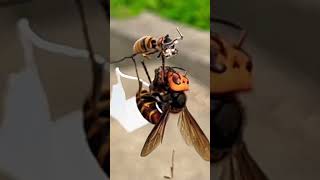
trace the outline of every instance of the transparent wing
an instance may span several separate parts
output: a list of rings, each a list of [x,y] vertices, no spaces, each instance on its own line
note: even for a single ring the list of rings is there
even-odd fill
[[[165,130],[165,127],[168,119],[169,111],[170,110],[167,110],[163,113],[165,113],[162,117],[162,118],[159,123],[155,125],[155,126],[152,130],[147,139],[141,152],[141,156],[143,157],[146,156],[152,152],[155,148],[159,146],[162,141]]]
[[[181,135],[182,135],[187,145],[193,145],[195,149],[202,158],[207,161],[210,161],[210,146],[209,141],[206,136],[201,129],[186,107],[185,107],[179,117],[178,125],[180,128]]]
[[[234,146],[233,147],[231,151],[224,159],[217,164],[212,165],[214,173],[213,174],[213,178],[221,180],[267,180],[269,179],[249,153],[245,144],[241,143]]]

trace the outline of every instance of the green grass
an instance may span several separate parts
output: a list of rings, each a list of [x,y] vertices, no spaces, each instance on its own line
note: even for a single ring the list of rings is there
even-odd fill
[[[180,22],[191,25],[191,26],[206,30],[210,30],[210,0],[110,0],[111,16],[117,18],[125,18],[138,15],[145,10],[152,12],[168,19]]]

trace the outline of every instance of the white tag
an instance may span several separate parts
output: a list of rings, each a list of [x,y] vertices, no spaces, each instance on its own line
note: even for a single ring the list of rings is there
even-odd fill
[[[115,119],[121,124],[121,126],[125,128],[127,132],[133,132],[133,131],[142,127],[148,124],[148,122],[141,114],[137,106],[136,101],[136,97],[134,96],[130,98],[127,101],[126,97],[125,92],[123,88],[122,83],[120,78],[123,77],[129,79],[138,79],[135,77],[129,76],[124,74],[120,72],[119,68],[118,67],[114,70],[116,71],[117,79],[117,84],[113,85],[112,88],[110,107],[110,115]],[[143,85],[148,86],[150,85],[144,81],[141,80],[143,84]]]

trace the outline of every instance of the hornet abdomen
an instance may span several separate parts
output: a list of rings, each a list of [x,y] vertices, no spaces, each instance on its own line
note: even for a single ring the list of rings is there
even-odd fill
[[[157,44],[157,40],[154,37],[150,36],[144,36],[142,37],[135,42],[133,46],[133,52],[136,54],[141,54],[149,52],[152,50],[156,49]]]
[[[161,107],[157,102],[147,90],[143,90],[139,93],[139,91],[136,96],[136,102],[139,110],[143,117],[151,123],[154,124],[158,124],[160,121],[162,112]]]

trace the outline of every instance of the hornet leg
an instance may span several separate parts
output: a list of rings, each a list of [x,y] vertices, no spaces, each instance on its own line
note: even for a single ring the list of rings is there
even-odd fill
[[[141,64],[142,64],[145,72],[148,78],[150,85],[151,83],[151,79],[146,66],[143,59],[142,61],[141,59]]]
[[[140,77],[139,76],[136,62],[134,58],[132,57],[133,62],[134,62],[136,74],[137,76],[139,89],[138,90],[139,97],[140,95],[140,94],[142,87],[142,82],[140,81]]]
[[[165,59],[164,55],[161,55],[162,61],[162,71],[163,73],[162,78],[162,82],[165,83]]]
[[[152,82],[146,66],[144,62],[144,60],[141,61],[141,62],[145,71],[146,74],[151,85],[151,81]],[[154,54],[160,51],[157,50],[153,50],[155,51],[148,52],[150,53],[142,54],[143,57],[149,60],[150,60],[149,54],[150,55]]]

